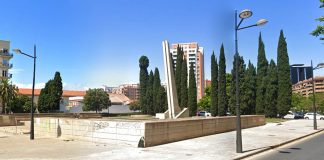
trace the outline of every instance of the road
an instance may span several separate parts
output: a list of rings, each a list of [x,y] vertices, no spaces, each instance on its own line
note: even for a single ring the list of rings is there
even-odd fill
[[[315,135],[298,141],[294,143],[285,145],[257,155],[249,158],[247,159],[260,160],[323,160],[324,158],[324,131],[321,132]]]

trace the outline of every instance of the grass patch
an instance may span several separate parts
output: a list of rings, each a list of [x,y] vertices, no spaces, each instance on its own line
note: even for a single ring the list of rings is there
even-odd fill
[[[266,118],[266,123],[279,123],[283,122],[288,121],[288,119],[276,118]]]

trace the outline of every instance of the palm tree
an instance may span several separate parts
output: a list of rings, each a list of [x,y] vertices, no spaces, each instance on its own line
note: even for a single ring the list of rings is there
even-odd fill
[[[11,113],[12,105],[13,101],[18,97],[18,94],[19,90],[17,86],[15,85],[10,84],[9,87],[8,99],[9,109]]]
[[[6,107],[7,109],[6,105],[8,101],[9,97],[9,89],[10,91],[9,83],[8,79],[2,79],[0,85],[0,94],[2,105],[2,113],[5,113],[6,115]]]
[[[8,79],[2,79],[0,83],[0,94],[2,105],[2,113],[7,113],[7,104],[13,101],[18,95],[18,87],[14,85],[10,84]]]

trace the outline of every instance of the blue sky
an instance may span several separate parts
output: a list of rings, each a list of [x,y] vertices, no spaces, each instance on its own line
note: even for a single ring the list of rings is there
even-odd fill
[[[262,18],[268,19],[269,23],[265,26],[239,31],[239,51],[246,61],[250,60],[256,64],[259,31],[262,32],[267,58],[276,60],[277,45],[280,29],[283,29],[288,45],[288,50],[291,64],[296,63],[310,64],[312,58],[315,64],[324,61],[324,44],[309,34],[317,24],[314,19],[324,14],[323,9],[319,9],[319,0],[290,0],[280,1],[258,0],[229,0],[225,1],[217,0],[206,0],[202,1],[196,0],[156,0],[152,1],[142,0],[59,0],[52,1],[48,0],[11,0],[2,2],[2,13],[1,17],[4,23],[0,27],[0,40],[11,40],[11,48],[19,48],[27,53],[33,54],[33,45],[37,43],[37,87],[41,87],[47,81],[54,76],[55,71],[60,71],[63,79],[65,89],[83,89],[89,87],[99,87],[103,85],[114,86],[130,82],[138,82],[138,60],[141,55],[147,55],[150,61],[150,69],[159,68],[162,81],[164,77],[162,50],[162,41],[167,39],[170,43],[185,42],[198,42],[205,50],[205,78],[210,80],[210,57],[213,49],[218,56],[221,43],[224,43],[227,61],[227,71],[231,71],[234,45],[234,9],[241,10],[248,8],[254,12],[253,16],[245,21],[241,25],[250,25]],[[15,55],[11,62],[15,65],[12,70],[13,76],[13,83],[18,84],[22,87],[29,87],[32,81],[32,59],[19,55]],[[318,75],[324,75],[324,70],[314,72]]]

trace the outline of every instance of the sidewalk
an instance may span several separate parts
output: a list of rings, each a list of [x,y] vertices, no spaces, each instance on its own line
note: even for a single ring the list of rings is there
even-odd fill
[[[151,160],[156,159],[162,160],[169,159],[175,159],[196,160],[204,159],[208,160],[223,159],[233,159],[238,158],[287,141],[316,132],[313,129],[312,124],[313,120],[293,120],[284,122],[279,125],[275,123],[270,123],[263,126],[246,129],[242,130],[243,148],[244,153],[240,154],[235,153],[235,140],[236,132],[230,132],[181,141],[148,148],[135,148],[130,146],[119,144],[98,144],[74,140],[75,141],[65,141],[62,139],[37,139],[33,141],[29,141],[29,135],[16,135],[0,133],[0,159],[115,159],[119,160],[130,159],[147,159]],[[324,121],[318,120],[318,130],[324,130]]]

